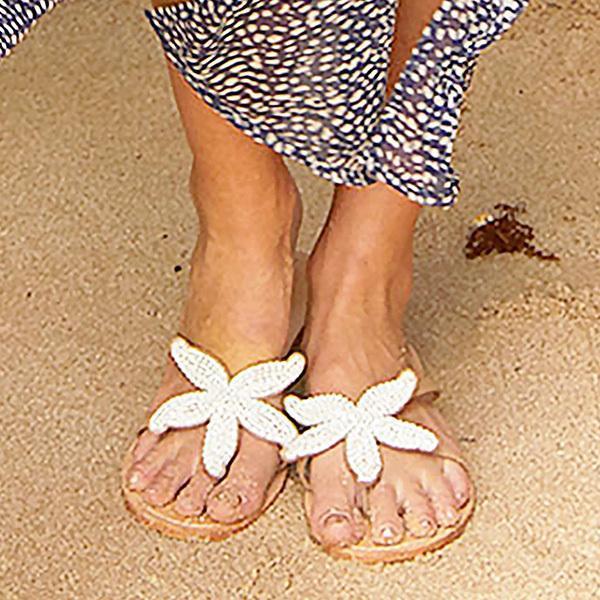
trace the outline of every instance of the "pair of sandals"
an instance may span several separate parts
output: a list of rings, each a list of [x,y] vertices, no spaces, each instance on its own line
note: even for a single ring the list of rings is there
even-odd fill
[[[167,535],[181,539],[195,538],[222,540],[247,527],[269,508],[284,487],[291,463],[295,462],[305,490],[305,511],[310,516],[313,500],[309,477],[309,460],[344,440],[347,463],[356,480],[364,485],[365,490],[376,483],[382,469],[378,443],[399,449],[433,454],[456,462],[468,473],[468,468],[452,440],[437,436],[425,427],[401,419],[396,416],[408,402],[425,397],[436,398],[440,392],[424,375],[424,369],[414,348],[408,344],[405,350],[406,367],[391,379],[371,385],[355,401],[340,393],[321,393],[303,399],[291,394],[284,397],[285,414],[264,400],[282,394],[302,376],[306,362],[302,352],[294,351],[284,360],[270,360],[252,364],[232,375],[219,358],[192,344],[182,336],[176,336],[170,346],[171,356],[182,373],[197,389],[172,397],[157,408],[149,418],[148,429],[158,435],[172,429],[206,425],[202,454],[203,465],[208,474],[218,480],[223,478],[236,453],[240,426],[258,437],[280,446],[281,465],[268,487],[262,507],[257,513],[233,523],[216,522],[206,515],[189,517],[178,514],[173,503],[160,507],[150,505],[140,492],[131,489],[126,477],[133,463],[133,444],[125,457],[122,474],[122,490],[127,508],[142,523]],[[403,561],[440,548],[461,535],[474,511],[475,492],[469,478],[469,500],[459,511],[458,518],[452,526],[439,528],[434,536],[425,538],[412,537],[407,533],[399,543],[391,545],[376,545],[369,531],[358,544],[348,546],[328,546],[324,549],[331,555],[370,563]]]

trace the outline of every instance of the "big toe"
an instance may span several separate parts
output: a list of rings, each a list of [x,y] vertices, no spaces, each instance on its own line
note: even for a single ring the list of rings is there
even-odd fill
[[[207,511],[210,517],[220,522],[230,523],[254,516],[258,513],[263,505],[267,488],[276,472],[279,462],[277,447],[243,432],[240,442],[239,452],[232,463],[226,478],[209,493],[207,504]]]
[[[338,446],[312,459],[310,469],[311,491],[313,500],[309,518],[309,523],[313,536],[325,546],[348,546],[358,543],[365,534],[365,523],[356,501],[357,491],[353,476],[348,469],[344,460],[342,448]]]
[[[316,539],[320,541],[324,546],[336,546],[340,547],[352,545],[359,542],[362,538],[364,534],[364,530],[357,521],[353,510],[348,506],[344,508],[330,508],[326,511],[320,514],[316,511],[311,519],[311,528]]]
[[[217,486],[210,492],[207,504],[207,511],[210,517],[217,521],[225,523],[232,523],[251,516],[258,512],[263,502],[264,494],[264,490],[259,488],[256,483],[251,480],[241,480],[237,479],[227,480]]]

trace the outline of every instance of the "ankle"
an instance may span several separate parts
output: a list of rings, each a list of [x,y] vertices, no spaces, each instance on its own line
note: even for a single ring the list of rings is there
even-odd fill
[[[363,341],[367,339],[376,340],[366,346],[377,345],[377,354],[394,357],[405,344],[403,331],[404,317],[409,300],[412,281],[411,273],[408,269],[394,278],[389,275],[376,280],[358,273],[331,273],[329,269],[317,268],[313,263],[309,280],[310,292],[310,309],[306,320],[303,348],[313,363],[324,355],[335,363],[339,360],[340,354],[362,354]]]
[[[249,348],[253,360],[260,360],[279,355],[285,351],[291,315],[291,304],[294,268],[292,254],[266,245],[240,245],[237,241],[228,239],[218,240],[201,236],[198,241],[192,256],[187,298],[180,327],[182,333],[193,342],[221,352],[229,367],[235,369],[242,367],[247,360]]]
[[[307,320],[303,345],[308,356],[314,361],[320,355],[329,353],[328,348],[339,349],[348,345],[360,346],[359,340],[366,337],[379,339],[377,354],[389,356],[393,365],[398,349],[404,345],[403,320],[412,289],[413,275],[412,242],[402,246],[391,244],[372,244],[363,240],[340,234],[340,230],[331,228],[322,236],[309,261],[308,274],[310,309]]]
[[[286,279],[291,277],[293,273],[293,256],[289,244],[279,237],[261,236],[253,234],[245,235],[226,235],[222,232],[216,233],[212,231],[201,231],[198,236],[192,253],[191,264],[191,272],[192,278],[206,274],[213,275],[218,271],[222,271],[222,277],[237,279],[242,275],[244,280],[248,276],[257,281],[266,276]]]
[[[322,303],[349,308],[353,306],[370,307],[386,306],[395,311],[403,313],[409,299],[412,288],[413,276],[413,262],[412,245],[401,249],[365,244],[358,239],[354,245],[343,239],[340,247],[335,240],[328,240],[336,236],[329,233],[323,236],[309,260],[307,270],[312,302],[318,304]]]

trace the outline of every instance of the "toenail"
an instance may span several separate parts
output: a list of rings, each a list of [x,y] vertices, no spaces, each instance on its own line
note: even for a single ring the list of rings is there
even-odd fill
[[[345,523],[349,523],[349,519],[347,516],[339,514],[334,514],[326,517],[322,525],[326,528],[333,526],[338,525]]]
[[[450,526],[455,524],[458,519],[458,514],[455,510],[450,509],[445,512],[445,518],[444,523],[440,523],[445,526]]]
[[[386,526],[382,528],[381,533],[381,537],[384,539],[392,539],[395,535],[393,528],[389,526]]]
[[[240,494],[232,493],[231,490],[223,490],[216,495],[216,501],[221,502],[228,504],[232,507],[238,507],[242,504],[243,500]]]
[[[141,477],[139,473],[138,472],[134,472],[130,477],[130,485],[134,486],[140,483],[141,479]]]

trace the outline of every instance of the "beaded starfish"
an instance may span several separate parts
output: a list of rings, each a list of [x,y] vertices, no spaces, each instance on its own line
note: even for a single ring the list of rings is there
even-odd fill
[[[170,428],[191,428],[207,423],[202,451],[203,464],[209,474],[217,478],[223,477],[227,467],[236,452],[240,426],[259,437],[280,445],[290,442],[298,433],[295,426],[284,414],[261,399],[281,393],[299,377],[304,369],[306,360],[300,352],[294,352],[285,360],[273,360],[256,363],[231,376],[224,364],[219,360],[187,342],[184,338],[178,336],[171,342],[170,353],[181,372],[198,390],[174,396],[157,408],[149,420],[149,430],[157,434],[163,433]]]
[[[284,400],[286,411],[295,421],[310,428],[282,447],[282,457],[291,463],[299,458],[321,453],[344,439],[347,463],[359,482],[371,483],[376,480],[382,468],[382,462],[377,442],[399,449],[432,452],[438,445],[437,437],[426,428],[394,417],[409,401],[417,384],[417,377],[411,369],[406,369],[393,379],[372,385],[363,392],[355,405],[346,395],[338,393],[316,394],[303,400],[293,395],[288,395]]]

